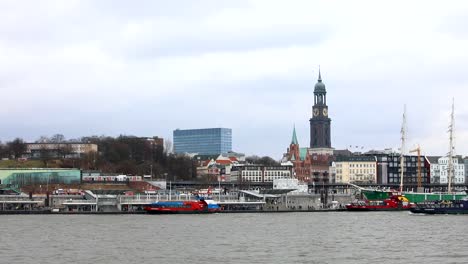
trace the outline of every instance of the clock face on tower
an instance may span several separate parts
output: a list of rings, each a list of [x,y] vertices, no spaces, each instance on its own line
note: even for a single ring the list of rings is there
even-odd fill
[[[328,115],[328,111],[327,108],[324,108],[323,111],[323,115],[326,116]]]
[[[316,116],[318,116],[319,112],[319,109],[315,108],[313,111],[313,115]]]

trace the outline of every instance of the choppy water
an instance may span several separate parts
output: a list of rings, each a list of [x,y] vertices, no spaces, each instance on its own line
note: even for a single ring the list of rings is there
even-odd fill
[[[468,216],[421,216],[411,215],[407,212],[332,212],[328,213],[227,214],[201,215],[26,215],[0,216],[0,263],[194,263],[377,263],[468,263]]]

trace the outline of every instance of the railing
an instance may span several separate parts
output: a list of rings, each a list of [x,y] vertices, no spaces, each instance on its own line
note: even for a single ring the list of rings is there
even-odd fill
[[[160,201],[167,201],[171,200],[178,201],[185,201],[198,199],[196,195],[186,194],[179,194],[175,195],[161,194],[151,195],[147,195],[122,196],[119,196],[117,199],[120,204],[131,203],[137,203],[139,202],[144,203],[148,203]],[[215,201],[238,201],[237,195],[213,195],[209,198]]]
[[[96,201],[90,200],[66,200],[61,203],[63,204],[96,204]]]

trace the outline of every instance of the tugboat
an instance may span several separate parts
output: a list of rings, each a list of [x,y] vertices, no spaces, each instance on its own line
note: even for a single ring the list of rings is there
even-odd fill
[[[468,198],[464,198],[463,200],[451,200],[429,201],[417,203],[415,207],[410,209],[411,212],[417,214],[468,214]]]
[[[346,205],[346,209],[349,211],[395,211],[408,210],[414,206],[414,204],[410,203],[407,198],[401,195],[393,195],[385,200],[371,201],[359,201],[351,203]]]

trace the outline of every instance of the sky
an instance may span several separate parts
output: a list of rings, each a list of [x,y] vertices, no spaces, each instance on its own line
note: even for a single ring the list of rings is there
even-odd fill
[[[425,155],[445,155],[449,149],[448,129],[452,100],[455,99],[455,154],[468,155],[468,104],[463,103],[468,96],[468,1],[265,1],[180,0],[176,1],[120,1],[110,0],[68,1],[2,0],[0,4],[0,140],[4,142],[19,137],[29,141],[59,133],[68,138],[96,135],[116,136],[120,135],[157,136],[170,140],[174,129],[221,127],[233,128],[233,151],[279,159],[289,146],[294,125],[301,148],[309,146],[314,86],[317,81],[319,65],[327,91],[327,101],[332,122],[332,148],[364,151],[374,149],[399,148],[403,109],[407,107],[407,150],[419,145]]]

